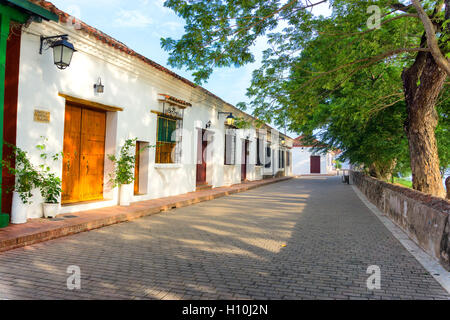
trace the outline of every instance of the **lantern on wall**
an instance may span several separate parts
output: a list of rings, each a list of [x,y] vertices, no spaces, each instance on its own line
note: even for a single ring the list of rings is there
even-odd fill
[[[58,69],[63,70],[69,67],[72,59],[73,53],[77,51],[74,47],[73,44],[68,41],[68,35],[58,35],[60,36],[45,37],[41,36],[40,55],[45,50],[52,48],[53,50],[54,63]],[[44,46],[48,46],[45,49]]]
[[[102,81],[100,77],[95,85],[94,83],[94,89],[96,93],[104,93],[104,84],[103,86]]]
[[[231,112],[230,114],[227,118],[227,124],[230,126],[234,126],[235,122],[235,118]]]
[[[228,114],[228,117],[226,119],[226,124],[229,126],[234,126],[236,118],[233,115],[233,113],[227,112],[219,112],[218,114],[218,118],[220,118],[220,115],[223,114]]]

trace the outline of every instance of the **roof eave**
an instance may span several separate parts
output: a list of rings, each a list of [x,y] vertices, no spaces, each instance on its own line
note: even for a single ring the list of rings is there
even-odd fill
[[[12,6],[18,8],[22,11],[24,11],[29,14],[32,15],[36,16],[44,20],[49,21],[53,21],[58,22],[60,17],[56,14],[51,12],[40,6],[30,2],[26,0],[3,0],[1,1]]]

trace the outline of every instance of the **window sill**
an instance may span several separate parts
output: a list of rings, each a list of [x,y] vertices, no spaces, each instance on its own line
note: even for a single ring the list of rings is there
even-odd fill
[[[154,167],[156,169],[177,169],[182,168],[182,164],[155,164]]]

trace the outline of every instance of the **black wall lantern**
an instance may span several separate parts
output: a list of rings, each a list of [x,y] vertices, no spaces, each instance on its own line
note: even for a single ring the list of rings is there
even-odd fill
[[[100,77],[98,80],[98,83],[94,84],[94,89],[96,93],[104,93],[104,85],[103,85]]]
[[[230,115],[226,118],[227,122],[227,125],[232,126],[234,126],[236,118],[234,117],[232,113],[226,112],[219,112],[218,114],[218,118],[220,118],[220,115],[223,114],[228,114]]]
[[[213,122],[209,121],[208,122],[205,127],[207,128],[205,129],[210,129],[212,125],[212,123]]]
[[[40,49],[40,54],[42,55],[43,50],[48,50],[46,49],[53,48],[54,63],[59,69],[63,70],[67,68],[70,64],[72,59],[73,53],[77,51],[74,47],[73,44],[68,41],[68,35],[58,35],[60,36],[45,37],[41,36]]]

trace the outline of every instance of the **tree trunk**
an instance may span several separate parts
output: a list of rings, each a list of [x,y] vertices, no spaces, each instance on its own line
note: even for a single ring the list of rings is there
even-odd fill
[[[369,175],[380,180],[383,180],[387,182],[391,181],[392,177],[392,173],[397,163],[397,159],[394,159],[387,163],[383,163],[375,162],[370,165],[369,170]]]
[[[408,69],[404,71],[403,78],[408,117],[405,127],[408,136],[413,180],[413,189],[436,196],[445,198],[445,192],[440,171],[437,144],[435,134],[435,130],[438,123],[438,115],[435,108],[436,102],[442,89],[447,76],[446,72],[440,69],[430,53],[426,52],[420,52],[417,56],[415,63]]]

